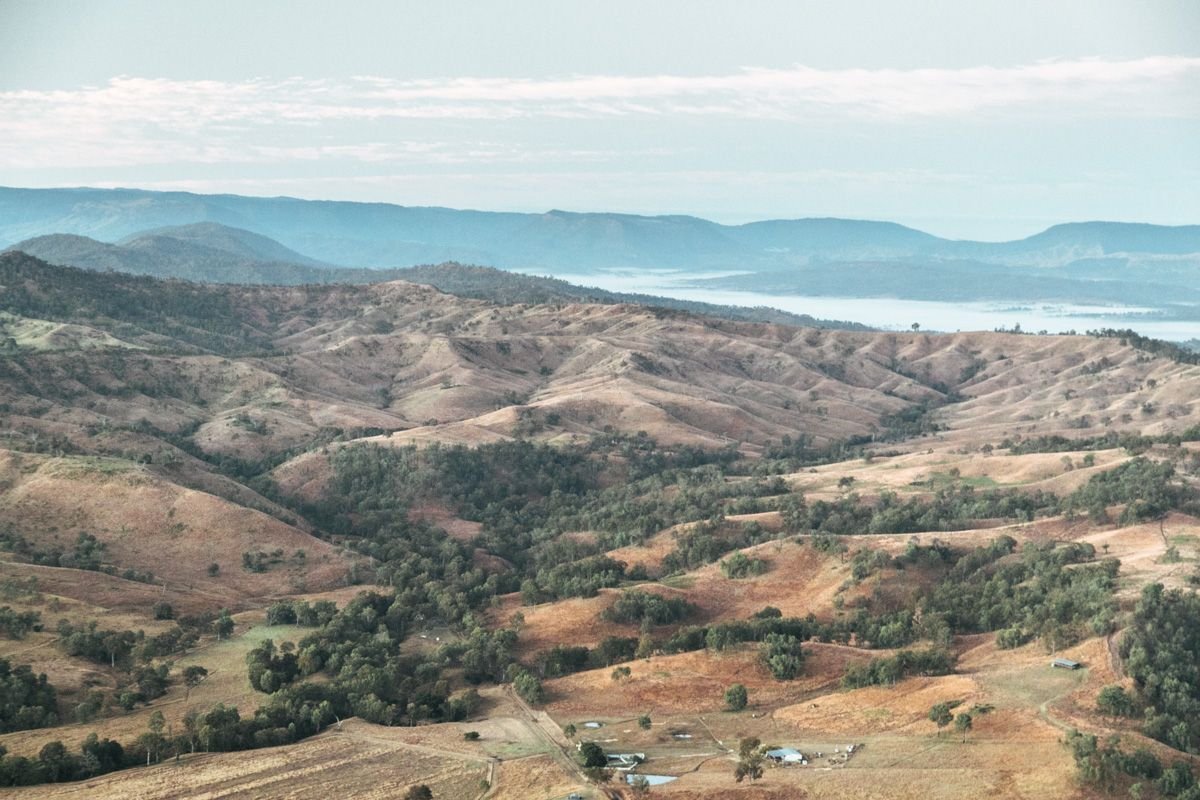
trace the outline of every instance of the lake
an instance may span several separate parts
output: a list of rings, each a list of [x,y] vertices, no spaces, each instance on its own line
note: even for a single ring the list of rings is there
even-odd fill
[[[591,286],[615,292],[634,292],[723,305],[765,306],[824,319],[851,321],[886,330],[910,330],[914,322],[923,330],[944,332],[1008,329],[1018,325],[1026,332],[1046,331],[1056,333],[1073,329],[1079,332],[1099,328],[1131,328],[1144,335],[1171,341],[1182,341],[1200,337],[1200,324],[1193,321],[1146,319],[1134,315],[1149,313],[1154,309],[1128,306],[1094,306],[1053,303],[1040,304],[985,302],[968,303],[862,297],[828,297],[762,293],[750,291],[705,288],[694,284],[707,279],[748,273],[693,273],[671,270],[610,270],[583,274],[558,274],[554,276],[578,285]]]

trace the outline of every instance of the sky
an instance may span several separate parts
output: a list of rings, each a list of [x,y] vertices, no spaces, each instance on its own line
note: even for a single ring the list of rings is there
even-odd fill
[[[408,2],[0,0],[0,186],[116,186],[522,211],[566,210],[695,215],[733,224],[755,219],[827,216],[893,220],[948,237],[998,240],[1022,237],[1059,222],[1097,219],[1180,224],[1200,224],[1200,1],[1049,0],[741,2],[565,2]]]

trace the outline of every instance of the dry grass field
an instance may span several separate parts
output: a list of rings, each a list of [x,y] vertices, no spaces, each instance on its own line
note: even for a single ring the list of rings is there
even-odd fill
[[[481,794],[480,783],[488,775],[487,759],[405,744],[393,730],[351,720],[333,730],[293,746],[241,753],[190,756],[179,761],[77,783],[22,789],[19,796],[33,798],[127,798],[131,800],[165,800],[169,798],[240,798],[304,800],[326,800],[332,797],[350,797],[383,800],[400,797],[411,785],[430,785],[436,797],[451,800],[473,800]]]

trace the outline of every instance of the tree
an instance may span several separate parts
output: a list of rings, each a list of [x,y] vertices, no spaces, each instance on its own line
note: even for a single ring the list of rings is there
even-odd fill
[[[641,729],[647,730],[651,728],[652,723],[651,719],[649,715],[641,715],[638,719],[638,724]]]
[[[206,570],[208,577],[214,577],[218,575],[220,571],[220,567],[218,563],[214,562],[209,564]]]
[[[1111,716],[1120,716],[1131,717],[1137,715],[1137,707],[1133,698],[1127,693],[1123,687],[1114,685],[1103,688],[1097,698],[1097,707],[1101,712]]]
[[[286,601],[281,601],[275,603],[268,607],[266,621],[268,625],[292,625],[297,624],[297,615],[293,603]]]
[[[739,759],[734,772],[735,781],[739,783],[748,778],[752,782],[758,779],[762,778],[765,755],[765,749],[758,738],[752,738],[741,739],[739,749]]]
[[[222,609],[213,624],[213,629],[216,634],[218,641],[231,635],[234,629],[234,622],[227,609]]]
[[[736,683],[727,688],[724,694],[724,699],[727,709],[731,711],[740,711],[746,708],[748,701],[748,693],[744,685]]]
[[[42,764],[49,781],[56,782],[66,779],[68,775],[70,762],[70,756],[62,742],[58,741],[53,741],[43,746],[39,754],[39,760]]]
[[[931,707],[927,717],[936,724],[939,730],[948,725],[955,719],[948,703],[938,703]]]
[[[800,641],[796,636],[775,633],[771,633],[767,635],[761,650],[761,658],[773,676],[779,680],[791,680],[798,676],[802,668],[803,660],[803,654]]]
[[[569,738],[574,738],[577,732],[576,726],[572,723],[568,723],[568,725],[564,727],[563,731],[565,735]]]
[[[185,703],[190,697],[190,691],[202,682],[208,674],[207,669],[202,666],[196,665],[192,665],[185,668],[183,672],[183,678],[186,689],[185,694]]]
[[[74,712],[77,721],[82,722],[88,722],[95,718],[102,709],[104,701],[104,696],[103,692],[97,691],[89,691],[84,697],[83,701],[75,707]]]
[[[410,787],[404,796],[404,800],[433,800],[432,790],[426,785],[423,784]]]
[[[635,775],[630,778],[629,783],[633,797],[643,797],[649,794],[650,786],[648,778],[643,775]]]
[[[603,749],[597,744],[593,742],[585,742],[580,746],[579,751],[580,761],[585,768],[602,768],[606,766],[608,762],[607,755]]]
[[[960,713],[954,718],[955,730],[959,733],[963,735],[965,741],[966,735],[971,731],[973,724],[972,714],[967,713]]]
[[[654,646],[654,641],[649,632],[642,632],[639,638],[635,652],[635,658],[648,658],[653,654]]]
[[[174,619],[175,614],[172,606],[165,601],[160,600],[153,605],[153,612],[155,620],[169,620]]]
[[[544,700],[544,690],[540,680],[534,674],[522,670],[514,679],[513,686],[518,695],[529,704],[541,704]]]

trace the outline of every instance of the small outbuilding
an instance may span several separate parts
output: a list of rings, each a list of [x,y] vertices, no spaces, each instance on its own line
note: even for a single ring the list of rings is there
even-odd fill
[[[776,764],[787,765],[799,765],[806,764],[807,760],[803,753],[793,748],[778,748],[766,751],[765,756]]]
[[[1055,658],[1051,663],[1051,667],[1059,669],[1076,670],[1081,668],[1082,664],[1076,661],[1064,658]]]

